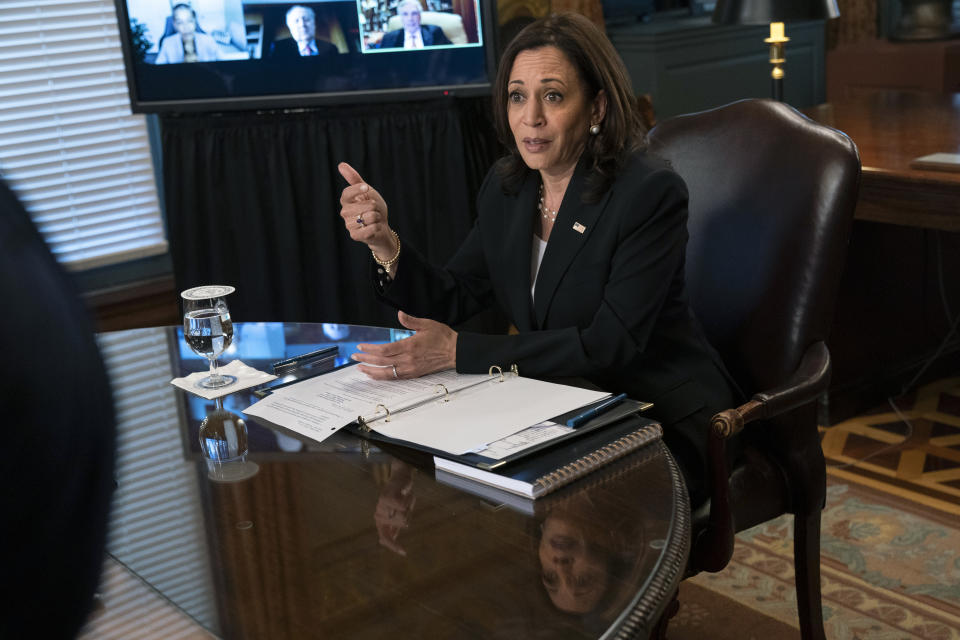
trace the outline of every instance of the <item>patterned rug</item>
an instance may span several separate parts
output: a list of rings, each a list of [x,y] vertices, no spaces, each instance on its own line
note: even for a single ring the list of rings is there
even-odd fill
[[[824,429],[823,447],[828,460],[828,495],[821,532],[821,564],[825,630],[829,640],[960,640],[960,378],[929,384],[910,397],[897,399],[896,405],[909,427],[891,406]],[[792,518],[786,516],[738,534],[733,561],[722,573],[697,575],[681,592],[681,610],[668,629],[672,640],[700,638],[798,638],[792,552]]]
[[[829,480],[828,503],[823,515],[821,564],[825,630],[830,640],[960,639],[960,523],[957,518],[860,485]],[[795,628],[788,635],[735,637],[799,637],[793,571],[791,518],[786,516],[738,534],[733,560],[722,573],[698,575],[689,582],[756,611],[752,619],[771,618]],[[669,638],[721,637],[710,631],[718,621],[710,615],[699,621],[683,615],[686,603],[681,599],[681,612],[670,626]],[[685,629],[695,631],[699,627],[706,635],[686,634]]]

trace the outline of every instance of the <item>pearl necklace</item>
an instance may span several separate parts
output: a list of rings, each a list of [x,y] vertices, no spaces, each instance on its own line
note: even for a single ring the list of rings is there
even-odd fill
[[[549,220],[554,223],[558,214],[558,210],[554,211],[547,208],[544,202],[543,187],[541,183],[539,190],[539,200],[538,209],[541,213],[544,220]]]

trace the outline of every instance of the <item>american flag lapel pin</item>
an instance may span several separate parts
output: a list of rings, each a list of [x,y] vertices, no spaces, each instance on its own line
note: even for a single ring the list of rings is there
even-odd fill
[[[579,222],[575,222],[572,229],[579,233],[583,234],[587,228]]]

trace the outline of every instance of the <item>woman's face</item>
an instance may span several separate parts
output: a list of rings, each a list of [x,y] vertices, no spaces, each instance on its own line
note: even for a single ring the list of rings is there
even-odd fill
[[[583,614],[594,610],[606,590],[609,580],[607,568],[601,558],[590,549],[579,528],[559,518],[549,517],[544,523],[538,551],[541,567],[541,579],[551,600],[558,609],[571,613]]]
[[[175,30],[182,35],[194,34],[196,27],[196,23],[194,19],[192,11],[188,9],[180,8],[173,12],[173,25]]]
[[[602,90],[596,97],[588,96],[579,75],[564,53],[552,45],[523,51],[516,56],[508,80],[508,121],[521,157],[530,168],[551,175],[561,175],[572,172],[583,149],[592,123],[600,123],[605,109],[606,99]]]

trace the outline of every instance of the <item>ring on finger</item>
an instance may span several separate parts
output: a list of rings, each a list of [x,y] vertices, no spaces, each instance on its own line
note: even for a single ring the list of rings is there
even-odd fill
[[[391,365],[393,373],[394,379],[399,379],[399,378],[396,365],[394,364],[395,365]]]
[[[361,228],[365,226],[365,224],[363,220],[363,215],[362,213],[356,217],[356,222]]]

